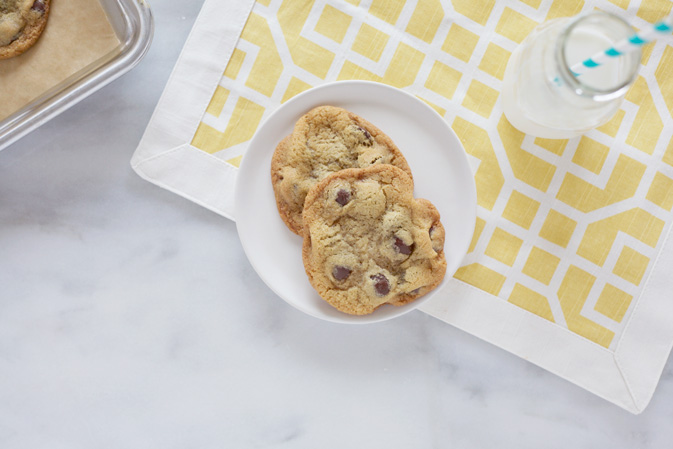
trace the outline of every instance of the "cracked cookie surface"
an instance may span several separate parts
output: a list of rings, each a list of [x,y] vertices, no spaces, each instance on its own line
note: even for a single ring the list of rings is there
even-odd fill
[[[376,165],[363,169],[348,169],[330,175],[313,188],[307,196],[303,213],[304,225],[303,262],[311,284],[326,301],[342,312],[358,315],[369,314],[383,304],[403,305],[419,298],[434,289],[442,280],[447,269],[444,251],[444,232],[439,213],[429,200],[413,198],[413,181],[404,171],[389,165]]]
[[[321,106],[313,109],[299,119],[295,125],[293,132],[279,143],[272,158],[271,171],[272,183],[279,213],[288,228],[301,236],[303,224],[302,213],[305,199],[310,189],[331,173],[350,168],[362,168],[379,164],[391,164],[403,170],[411,177],[411,171],[405,158],[390,138],[373,125],[361,117],[344,109],[332,106]]]
[[[0,59],[5,59],[17,56],[32,47],[41,35],[46,25],[49,13],[51,0],[0,0]]]

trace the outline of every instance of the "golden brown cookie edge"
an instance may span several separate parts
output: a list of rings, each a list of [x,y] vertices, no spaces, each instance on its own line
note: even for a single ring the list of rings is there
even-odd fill
[[[301,215],[292,214],[288,203],[283,200],[277,187],[280,181],[280,170],[286,163],[284,159],[287,150],[286,149],[289,145],[292,135],[288,135],[277,146],[272,157],[271,168],[271,176],[273,189],[278,212],[285,225],[295,234],[302,236],[303,223]]]
[[[0,60],[7,59],[18,56],[28,50],[37,42],[46,26],[50,10],[50,6],[51,0],[44,0],[45,6],[45,10],[43,16],[36,22],[24,28],[21,32],[20,37],[9,44],[5,46],[0,47]]]
[[[441,269],[441,275],[432,284],[424,286],[417,295],[403,295],[399,297],[398,301],[389,303],[396,306],[404,305],[420,298],[431,292],[433,290],[442,282],[446,275],[447,265],[444,248],[445,240],[444,242],[445,229],[440,220],[441,216],[435,205],[430,201],[424,198],[416,198],[415,209],[421,207],[424,209],[417,212],[429,215],[434,227],[440,229],[442,233],[442,249],[438,253],[440,257],[438,261],[439,268]]]

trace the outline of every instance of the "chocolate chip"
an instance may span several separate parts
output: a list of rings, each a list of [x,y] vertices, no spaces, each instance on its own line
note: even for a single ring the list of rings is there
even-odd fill
[[[342,206],[344,206],[349,202],[351,198],[351,194],[347,190],[341,189],[337,192],[336,198],[336,202]]]
[[[386,296],[390,291],[390,285],[388,279],[382,274],[377,274],[370,277],[374,282],[374,288],[378,296]]]
[[[397,237],[395,237],[394,247],[395,247],[396,252],[397,252],[404,255],[409,255],[412,253],[414,245],[413,243],[410,245],[405,244],[403,240]]]
[[[41,0],[36,0],[33,4],[31,8],[33,10],[40,12],[45,12],[46,8],[46,7],[45,3]]]
[[[335,279],[340,281],[343,280],[347,279],[350,275],[352,271],[346,267],[338,265],[335,265],[332,271],[332,274]]]
[[[409,294],[413,295],[417,295],[421,292],[419,291],[424,287],[420,287],[418,288],[417,288],[409,292]]]
[[[370,145],[373,141],[371,134],[365,129],[362,127],[358,126],[358,128],[364,135],[367,140],[367,144]]]
[[[433,250],[438,253],[443,250],[443,242],[433,242]],[[429,235],[431,239],[433,238],[433,234],[437,226],[433,225],[432,225],[429,230]]]

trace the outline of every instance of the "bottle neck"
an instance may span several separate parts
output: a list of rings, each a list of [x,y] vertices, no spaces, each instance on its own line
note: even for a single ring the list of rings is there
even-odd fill
[[[569,88],[576,96],[599,102],[606,102],[622,98],[637,77],[641,56],[640,50],[623,55],[610,62],[610,79],[601,80],[603,84],[598,83],[590,84],[588,78],[597,78],[591,74],[575,76],[571,70],[571,65],[593,55],[591,54],[584,55],[577,61],[569,59],[575,55],[571,55],[569,50],[579,42],[586,48],[592,48],[587,42],[580,41],[589,37],[600,38],[601,43],[595,46],[601,51],[606,50],[613,44],[632,35],[634,31],[629,24],[619,17],[612,14],[601,12],[595,12],[580,16],[567,24],[557,39],[554,51],[555,70],[558,75],[558,81]],[[609,67],[600,67],[589,70],[604,71]]]

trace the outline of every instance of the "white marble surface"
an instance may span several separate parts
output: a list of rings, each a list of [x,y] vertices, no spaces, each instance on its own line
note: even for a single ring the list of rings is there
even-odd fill
[[[641,416],[632,415],[547,372],[417,311],[384,324],[352,327],[321,322],[289,307],[262,284],[245,258],[231,222],[138,178],[129,167],[130,159],[200,6],[201,1],[153,0],[157,32],[149,55],[135,70],[0,153],[0,449],[241,448],[482,448],[666,448],[673,440],[673,360],[669,361],[651,404]]]

